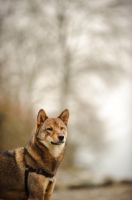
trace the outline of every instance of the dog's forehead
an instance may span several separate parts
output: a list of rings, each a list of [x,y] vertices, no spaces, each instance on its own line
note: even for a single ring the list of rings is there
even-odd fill
[[[65,125],[61,119],[57,118],[47,118],[45,122],[44,123],[45,126],[63,126],[61,125],[65,126]]]

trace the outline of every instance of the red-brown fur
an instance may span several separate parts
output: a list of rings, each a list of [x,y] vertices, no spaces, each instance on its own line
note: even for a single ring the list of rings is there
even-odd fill
[[[29,198],[27,195],[25,189],[25,175],[26,165],[34,169],[41,169],[47,172],[47,173],[55,175],[62,159],[64,154],[67,135],[67,126],[69,115],[69,110],[64,110],[59,117],[55,118],[48,118],[44,110],[42,109],[38,112],[37,121],[37,125],[36,130],[32,137],[29,141],[25,146],[25,148],[21,147],[16,149],[7,151],[0,154],[0,198],[11,200],[49,200],[51,195],[54,188],[55,183],[56,179],[54,178],[48,178],[43,175],[38,174],[30,172],[28,178],[28,184]]]

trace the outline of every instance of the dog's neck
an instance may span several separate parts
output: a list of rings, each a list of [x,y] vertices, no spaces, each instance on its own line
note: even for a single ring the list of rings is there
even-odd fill
[[[45,142],[44,144],[37,142],[39,143],[34,143],[34,136],[27,144],[25,147],[27,152],[25,156],[25,160],[26,164],[27,165],[33,168],[40,168],[44,170],[48,173],[50,173],[55,175],[61,161],[63,157],[65,149],[65,144],[59,145],[52,145],[54,144],[47,145]],[[53,146],[50,146],[51,145]]]

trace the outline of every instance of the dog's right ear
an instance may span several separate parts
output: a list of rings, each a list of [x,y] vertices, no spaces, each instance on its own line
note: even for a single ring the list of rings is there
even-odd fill
[[[42,109],[40,109],[37,116],[37,129],[43,122],[44,124],[44,121],[48,118],[44,110]]]
[[[69,111],[70,110],[66,109],[59,115],[58,119],[59,118],[63,121],[65,125],[67,125],[69,117]]]

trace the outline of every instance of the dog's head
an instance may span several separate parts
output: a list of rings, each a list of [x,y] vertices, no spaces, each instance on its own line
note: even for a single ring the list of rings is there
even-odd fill
[[[47,116],[44,110],[42,109],[38,112],[37,121],[37,138],[41,144],[45,145],[47,148],[51,148],[51,144],[53,146],[64,145],[66,143],[67,135],[67,126],[69,115],[69,111],[67,109],[62,112],[57,118],[51,118],[47,117]]]

